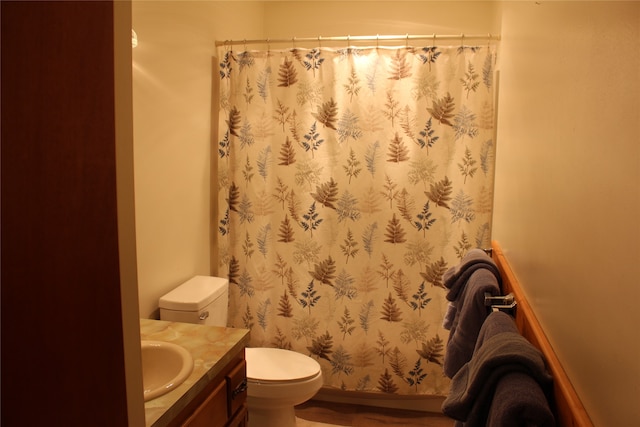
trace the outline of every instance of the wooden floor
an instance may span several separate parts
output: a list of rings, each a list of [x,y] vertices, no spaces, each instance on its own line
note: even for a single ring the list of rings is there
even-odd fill
[[[364,406],[311,400],[296,407],[296,417],[311,421],[342,426],[361,427],[388,427],[392,426],[415,427],[451,427],[455,424],[453,420],[441,414],[412,411]]]

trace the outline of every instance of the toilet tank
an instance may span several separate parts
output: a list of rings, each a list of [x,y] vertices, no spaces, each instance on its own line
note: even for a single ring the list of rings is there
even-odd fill
[[[195,276],[161,297],[159,301],[160,315],[161,320],[217,326],[226,326],[228,310],[228,280],[223,278],[208,276]]]

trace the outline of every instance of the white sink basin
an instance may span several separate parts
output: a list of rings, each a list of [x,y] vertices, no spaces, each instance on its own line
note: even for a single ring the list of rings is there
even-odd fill
[[[182,347],[172,343],[159,341],[141,340],[142,366],[144,393],[144,401],[148,401],[164,394],[179,386],[191,373],[193,369],[193,359],[190,353]]]

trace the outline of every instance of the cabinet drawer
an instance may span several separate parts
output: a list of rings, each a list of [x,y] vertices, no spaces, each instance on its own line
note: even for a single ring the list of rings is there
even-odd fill
[[[220,382],[206,399],[182,425],[184,427],[224,427],[228,419],[227,410],[227,388],[224,382]]]
[[[247,392],[246,369],[246,364],[245,360],[241,360],[230,372],[226,377],[227,386],[228,402],[229,417],[232,417],[246,401]]]

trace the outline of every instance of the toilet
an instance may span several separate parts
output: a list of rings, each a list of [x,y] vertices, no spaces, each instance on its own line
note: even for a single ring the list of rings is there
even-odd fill
[[[294,427],[296,423],[294,406],[301,404],[313,397],[321,387],[323,383],[321,368],[317,361],[303,354],[288,350],[272,348],[245,348],[247,371],[247,405],[249,413],[249,427]],[[208,276],[195,276],[160,298],[159,303],[161,320],[217,326],[226,326],[228,310],[228,279]]]

